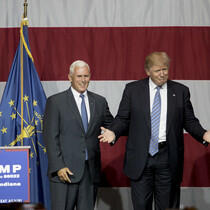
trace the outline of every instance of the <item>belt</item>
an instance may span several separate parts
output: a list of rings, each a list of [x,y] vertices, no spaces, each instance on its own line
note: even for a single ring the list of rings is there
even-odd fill
[[[165,141],[161,142],[158,143],[158,148],[159,150],[163,148],[167,145],[167,142]]]

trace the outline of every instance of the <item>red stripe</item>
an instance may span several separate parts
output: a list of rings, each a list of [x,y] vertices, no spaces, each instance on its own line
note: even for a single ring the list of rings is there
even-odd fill
[[[29,37],[32,53],[35,60],[35,64],[41,80],[67,80],[68,69],[70,63],[77,59],[82,59],[88,62],[92,70],[92,80],[133,80],[145,77],[144,68],[144,60],[146,55],[154,51],[167,51],[171,59],[170,78],[180,80],[206,80],[210,79],[210,62],[207,61],[210,57],[210,44],[209,40],[210,34],[210,27],[133,27],[95,28],[91,27],[85,28],[29,28]],[[19,29],[15,28],[0,28],[0,55],[1,59],[0,66],[0,81],[6,81],[19,40]]]
[[[185,134],[185,143],[184,170],[184,174],[183,179],[182,186],[191,187],[210,187],[210,167],[209,169],[210,163],[210,149],[209,147],[207,148],[193,139],[189,134]]]
[[[196,141],[187,133],[185,136],[185,151],[184,168],[184,172],[182,186],[189,187],[210,187],[210,179],[209,175],[210,173],[209,169],[210,161],[210,147],[206,148],[202,145]],[[129,186],[129,181],[127,177],[123,173],[123,163],[125,150],[126,138],[122,137],[113,147],[107,144],[101,144],[102,166],[102,170],[103,174],[102,178],[102,185],[104,186],[121,187],[125,187]]]
[[[121,187],[125,187],[129,186],[129,181],[127,177],[123,174],[123,165],[125,149],[126,139],[127,138],[123,137],[113,146],[108,145],[110,144],[105,143],[101,143],[101,149],[102,169],[102,186]]]

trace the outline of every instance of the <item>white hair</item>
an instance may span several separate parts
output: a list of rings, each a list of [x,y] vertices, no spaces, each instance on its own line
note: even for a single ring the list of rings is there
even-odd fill
[[[84,61],[80,60],[77,60],[75,61],[70,65],[69,72],[70,75],[74,74],[75,68],[78,67],[87,67],[90,74],[90,69],[88,64]]]

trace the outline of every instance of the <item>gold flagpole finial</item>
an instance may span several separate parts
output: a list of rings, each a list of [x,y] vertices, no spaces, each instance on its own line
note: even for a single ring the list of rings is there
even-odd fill
[[[28,5],[27,0],[24,0],[24,5],[23,3],[24,7],[24,11],[23,18],[27,18],[27,7]]]

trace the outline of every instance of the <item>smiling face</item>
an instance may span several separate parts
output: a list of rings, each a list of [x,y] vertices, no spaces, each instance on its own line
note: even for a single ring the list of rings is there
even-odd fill
[[[80,93],[82,93],[86,91],[88,87],[90,79],[90,73],[87,66],[79,67],[80,66],[76,67],[75,68],[73,73],[68,75],[68,77],[70,81],[73,88]]]
[[[151,69],[146,70],[147,75],[148,75],[157,86],[161,86],[167,82],[168,78],[168,67],[163,65],[164,66],[155,65],[150,68]]]

